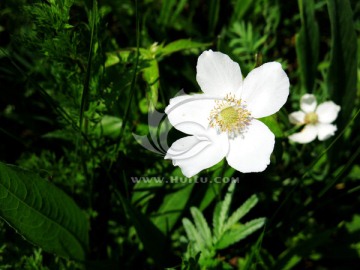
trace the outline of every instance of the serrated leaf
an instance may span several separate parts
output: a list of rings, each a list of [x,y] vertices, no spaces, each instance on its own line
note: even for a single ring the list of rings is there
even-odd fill
[[[25,170],[15,166],[0,163],[0,216],[12,227],[27,240],[47,251],[63,257],[75,259],[81,261],[85,260],[86,254],[88,247],[88,236],[89,226],[87,218],[81,210],[69,196],[49,182],[42,179],[36,174]]]
[[[194,220],[196,227],[207,246],[210,247],[212,246],[212,237],[210,229],[206,220],[201,212],[195,207],[191,207],[190,210]]]
[[[205,242],[204,241],[196,229],[194,225],[189,219],[185,218],[182,219],[183,226],[187,235],[188,239],[194,243],[195,245],[196,250],[199,251],[203,250],[205,246]]]
[[[230,216],[225,225],[224,228],[225,231],[229,229],[235,224],[244,216],[257,204],[258,200],[257,196],[255,195],[253,195],[244,203]]]
[[[220,202],[216,204],[213,215],[213,230],[214,242],[216,242],[220,235],[220,223],[219,225],[220,217],[220,213],[222,206],[222,202]]]
[[[227,218],[233,194],[235,187],[235,181],[232,181],[229,186],[227,193],[226,193],[224,201],[222,202],[218,220],[217,223],[219,227],[218,228],[219,236],[221,235],[224,230],[224,225]]]
[[[245,238],[263,226],[265,222],[265,218],[259,218],[250,221],[244,224],[238,225],[238,227],[229,230],[224,233],[221,238],[216,244],[216,248],[219,249],[223,249]]]

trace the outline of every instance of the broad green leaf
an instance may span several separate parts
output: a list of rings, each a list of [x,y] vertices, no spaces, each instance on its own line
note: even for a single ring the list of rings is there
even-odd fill
[[[283,137],[283,132],[277,120],[277,118],[275,114],[273,115],[272,115],[259,119],[262,122],[273,132],[276,138],[280,138]]]
[[[131,200],[131,204],[135,205],[139,204],[142,205],[146,204],[149,200],[150,199],[155,196],[157,188],[158,189],[160,188],[165,184],[161,181],[159,181],[155,178],[150,177],[147,181],[137,181],[133,189],[133,194]]]
[[[70,197],[49,182],[40,178],[37,174],[25,170],[15,166],[0,163],[0,216],[12,227],[27,240],[48,252],[54,253],[60,256],[75,259],[81,261],[85,260],[87,249],[88,251],[88,237],[89,225],[86,216]]]
[[[125,50],[121,51],[109,52],[105,55],[107,56],[105,63],[105,67],[109,67],[119,63],[122,62],[127,62],[132,51],[128,50]]]
[[[190,197],[190,195],[194,186],[193,184],[186,184],[180,183],[174,186],[175,192],[170,193],[166,195],[163,202],[159,208],[157,212],[157,216],[152,219],[155,225],[164,233],[173,229],[174,226],[179,219],[184,210],[185,207]]]
[[[242,205],[230,216],[225,225],[224,229],[225,231],[229,229],[236,223],[244,216],[257,204],[258,200],[257,196],[255,195],[253,195]]]
[[[265,218],[259,218],[250,221],[244,224],[240,224],[236,227],[229,230],[224,233],[221,238],[216,245],[217,250],[218,249],[223,249],[245,238],[263,226],[265,222]]]
[[[319,46],[320,42],[319,37],[319,28],[317,23],[315,19],[314,0],[298,0],[298,5],[299,5],[301,21],[302,25],[300,31],[296,36],[296,49],[297,57],[299,65],[301,81],[305,92],[310,93],[313,91],[315,80],[318,62],[319,54]]]
[[[331,99],[337,104],[341,106],[339,117],[337,121],[339,131],[344,127],[351,117],[352,112],[356,98],[357,72],[357,42],[353,19],[353,15],[349,0],[328,0],[328,7],[331,24],[332,43],[331,46],[331,59],[327,79],[328,88]]]
[[[195,207],[191,207],[191,209],[190,210],[194,220],[196,227],[204,240],[207,246],[210,247],[212,246],[212,237],[210,229],[206,220],[202,213]]]
[[[176,52],[188,49],[198,48],[202,48],[210,46],[210,44],[206,43],[202,43],[189,40],[185,39],[181,39],[176,41],[175,41],[168,44],[163,48],[162,47],[161,53],[163,56],[171,54],[175,52]]]
[[[114,116],[104,115],[101,120],[95,127],[93,132],[99,137],[104,136],[109,137],[114,139],[118,137],[120,135],[122,124],[122,120],[119,118]]]
[[[159,265],[165,265],[168,257],[169,249],[167,249],[166,240],[165,236],[153,223],[150,219],[131,204],[128,201],[124,200],[124,204],[130,217],[131,222],[132,222],[141,241],[145,249],[149,254],[156,262]]]

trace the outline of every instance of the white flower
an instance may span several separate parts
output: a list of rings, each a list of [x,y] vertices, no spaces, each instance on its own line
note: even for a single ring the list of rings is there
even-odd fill
[[[184,137],[174,142],[166,154],[165,159],[172,159],[174,166],[179,166],[185,176],[191,177],[199,172],[216,164],[225,157],[229,165],[240,172],[262,172],[270,162],[270,156],[273,150],[275,141],[274,135],[267,126],[257,119],[276,113],[286,102],[289,92],[289,79],[279,63],[275,62],[266,63],[250,72],[247,77],[243,80],[239,65],[226,55],[222,53],[209,50],[202,53],[198,58],[196,79],[204,94],[184,95],[173,98],[165,110],[172,125],[177,129],[192,136]]]
[[[292,112],[289,116],[289,121],[294,124],[301,125],[305,125],[301,132],[289,136],[290,140],[295,142],[304,144],[313,141],[317,136],[320,141],[324,141],[334,135],[334,134],[337,129],[336,125],[331,124],[337,117],[340,110],[340,106],[336,105],[334,102],[330,101],[325,102],[317,106],[317,102],[315,96],[311,94],[305,94],[301,99],[300,103],[301,111]]]

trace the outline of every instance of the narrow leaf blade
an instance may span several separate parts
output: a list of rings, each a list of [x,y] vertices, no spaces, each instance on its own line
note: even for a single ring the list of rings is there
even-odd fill
[[[208,247],[211,247],[212,243],[212,237],[210,229],[206,220],[202,213],[195,207],[191,207],[191,209],[190,210],[194,220],[196,227],[198,230],[201,236],[205,242]]]
[[[298,2],[299,6],[302,26],[300,32],[296,36],[296,51],[298,59],[302,86],[306,92],[312,92],[314,87],[316,71],[317,69],[319,54],[319,46],[320,42],[319,35],[319,28],[317,23],[315,19],[315,15],[314,0],[299,0]]]
[[[223,249],[245,238],[263,226],[265,222],[265,218],[259,218],[250,221],[242,225],[241,225],[237,228],[226,231],[222,237],[216,245],[217,250],[218,249]]]
[[[225,230],[227,230],[229,229],[251,210],[257,203],[258,201],[258,199],[256,195],[253,195],[246,201],[230,216],[225,225]]]
[[[341,130],[351,117],[352,112],[356,98],[357,72],[357,44],[356,33],[354,27],[352,9],[351,11],[350,1],[346,0],[328,0],[328,7],[331,24],[332,41],[331,58],[327,81],[330,96],[335,103],[341,106],[341,110],[339,115],[338,128]]]

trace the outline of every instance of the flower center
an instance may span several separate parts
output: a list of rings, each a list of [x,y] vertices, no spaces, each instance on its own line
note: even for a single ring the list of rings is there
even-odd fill
[[[314,112],[310,112],[306,114],[305,117],[305,123],[308,124],[316,124],[318,121],[318,115]]]
[[[245,102],[240,99],[236,99],[233,94],[227,94],[223,100],[215,100],[215,106],[210,113],[210,126],[216,128],[220,132],[227,132],[230,138],[234,138],[238,135],[242,135],[246,130],[252,119],[251,114],[246,108]]]

